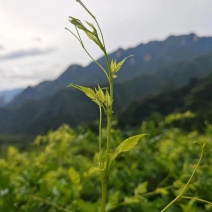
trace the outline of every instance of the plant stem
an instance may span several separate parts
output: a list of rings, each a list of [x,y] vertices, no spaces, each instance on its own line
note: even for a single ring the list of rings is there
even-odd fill
[[[110,95],[111,101],[112,103],[108,110],[106,116],[107,114],[107,139],[106,156],[106,164],[104,176],[102,180],[102,212],[104,212],[105,211],[106,203],[107,188],[107,184],[109,180],[110,164],[110,158],[111,140],[111,126],[112,120],[113,102],[113,80],[112,75],[110,69],[110,62],[107,54],[105,50],[105,55],[108,67],[109,77]]]
[[[212,202],[207,201],[196,197],[182,196],[181,198],[189,199],[193,200],[192,199],[194,200],[208,204],[212,206]]]
[[[106,71],[101,65],[102,64],[100,64],[93,58],[85,47],[79,32],[77,28],[78,27],[75,27],[78,35],[78,39],[79,41],[82,46],[82,47],[88,55],[92,60],[94,63],[95,63],[102,69],[106,76],[109,81],[108,75]]]
[[[164,212],[165,211],[179,199],[180,199],[185,191],[188,187],[194,175],[195,174],[198,167],[201,161],[203,156],[204,148],[205,144],[204,144],[200,147],[202,147],[201,152],[201,154],[197,164],[196,165],[193,172],[188,181],[178,196],[167,205],[161,212]]]
[[[103,179],[102,184],[102,201],[101,208],[101,212],[105,212],[106,205],[106,201],[107,189],[107,181],[104,181]]]
[[[99,121],[99,150],[100,164],[100,168],[102,168],[102,160],[103,162],[102,157],[102,109],[100,105],[99,108],[99,116],[100,114]]]

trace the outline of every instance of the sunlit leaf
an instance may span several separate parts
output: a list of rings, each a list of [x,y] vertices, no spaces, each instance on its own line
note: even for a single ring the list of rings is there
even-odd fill
[[[106,90],[105,101],[106,107],[110,107],[112,103],[112,101],[110,96],[108,92],[108,90]]]
[[[86,21],[87,24],[93,29],[93,33],[96,35],[97,35],[97,31],[93,24]]]
[[[136,144],[138,143],[140,139],[146,135],[148,134],[138,134],[140,135],[133,136],[128,138],[123,141],[122,142],[117,148],[113,155],[113,159],[115,159],[120,153],[132,150],[134,147],[135,149]]]
[[[135,195],[139,195],[147,192],[147,190],[148,182],[146,181],[142,183],[141,183],[136,187],[134,191]]]
[[[161,194],[164,195],[168,195],[169,193],[169,191],[165,188],[158,188],[157,187],[156,192]]]
[[[80,184],[80,176],[78,172],[73,168],[75,167],[71,167],[70,169],[69,167],[68,173],[70,178],[73,183],[73,184],[78,185]]]
[[[88,37],[89,38],[95,42],[102,50],[103,48],[103,46],[102,45],[96,37],[89,31],[85,31],[85,32]]]
[[[94,174],[102,172],[100,171],[102,170],[98,167],[91,167],[88,172],[88,176],[90,176]]]
[[[132,55],[131,55],[127,57],[122,60],[118,63],[117,64],[116,60],[112,60],[110,65],[110,69],[113,74],[117,73],[121,68],[125,61],[130,57],[132,57]]]
[[[100,86],[98,84],[98,89],[95,89],[96,94],[96,98],[100,101],[98,102],[104,103],[105,97],[104,93]]]
[[[87,96],[91,99],[94,100],[96,97],[95,91],[92,89],[87,87],[76,85],[75,85],[71,83],[68,87],[73,87],[81,91]]]

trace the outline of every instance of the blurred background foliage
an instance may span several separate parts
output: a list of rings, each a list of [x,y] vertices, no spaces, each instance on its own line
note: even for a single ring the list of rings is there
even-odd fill
[[[212,125],[206,123],[206,127],[204,132],[196,130],[186,131],[179,128],[179,121],[185,124],[187,119],[195,117],[195,113],[187,112],[181,114],[169,115],[159,121],[158,120],[144,121],[139,127],[122,131],[114,123],[113,138],[113,142],[114,146],[121,142],[124,138],[132,134],[147,133],[151,135],[144,137],[133,151],[120,155],[117,159],[111,174],[109,186],[107,211],[120,212],[149,211],[154,212],[162,210],[180,191],[189,178],[198,160],[201,149],[198,144],[193,144],[193,140],[202,143],[206,143],[206,146],[203,159],[191,184],[186,192],[186,196],[192,196],[211,201],[212,173],[212,159],[210,150],[212,146]],[[13,146],[4,147],[8,151],[0,160],[0,211],[14,212],[18,211],[29,212],[48,212],[65,211],[82,212],[91,211],[95,212],[100,210],[101,197],[101,188],[98,174],[88,175],[89,168],[98,163],[98,136],[96,132],[84,127],[80,127],[74,130],[67,125],[63,125],[55,131],[50,131],[45,135],[37,136],[33,143],[24,150]],[[166,211],[176,212],[181,211],[185,212],[206,211],[212,211],[212,207],[208,204],[204,204],[193,200],[182,199]]]

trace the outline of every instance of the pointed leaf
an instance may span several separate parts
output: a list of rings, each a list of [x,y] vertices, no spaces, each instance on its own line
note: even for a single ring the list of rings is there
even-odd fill
[[[103,47],[99,40],[89,31],[85,31],[85,32],[88,37],[89,38],[95,42],[100,48],[101,49],[103,49]]]
[[[115,73],[116,69],[116,60],[111,60],[110,69],[112,73]]]
[[[98,99],[101,103],[104,103],[105,96],[104,93],[99,85],[98,86],[98,91],[96,88],[96,95]]]
[[[140,135],[133,136],[128,138],[123,141],[122,142],[117,148],[113,155],[113,159],[115,159],[120,153],[132,150],[134,147],[135,149],[136,144],[138,143],[140,139],[146,135],[148,134],[138,134]]]
[[[120,70],[120,69],[124,63],[128,58],[134,56],[132,55],[129,56],[125,58],[117,64],[117,68],[116,72]]]
[[[157,187],[156,192],[161,194],[162,195],[166,196],[170,193],[169,192],[166,188],[158,188]]]
[[[83,92],[84,93],[86,93],[84,94],[90,98],[90,99],[94,100],[96,98],[96,94],[95,94],[94,90],[93,90],[90,88],[82,86],[76,85],[75,85],[71,83],[68,87],[73,87]]]
[[[136,195],[140,195],[146,193],[147,191],[148,182],[146,181],[142,183],[141,183],[135,188],[134,193]]]
[[[105,99],[105,103],[106,107],[110,107],[112,103],[112,101],[109,93],[107,89],[106,92]]]
[[[70,17],[69,21],[76,27],[79,29],[83,30],[84,31],[89,31],[83,24],[79,19],[72,17]]]
[[[92,28],[94,33],[96,34],[94,35],[97,35],[97,31],[93,24],[86,21],[87,24]]]
[[[111,72],[114,74],[118,72],[121,68],[124,63],[128,58],[134,56],[132,55],[131,55],[127,57],[122,60],[121,60],[117,65],[116,60],[112,60],[110,66]]]

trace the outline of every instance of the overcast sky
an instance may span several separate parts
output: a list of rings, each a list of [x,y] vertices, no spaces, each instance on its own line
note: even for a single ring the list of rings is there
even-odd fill
[[[75,0],[0,0],[0,90],[4,90],[34,85],[43,80],[52,80],[59,76],[70,64],[77,63],[83,65],[89,64],[90,60],[86,54],[84,53],[76,39],[64,28],[67,27],[72,29],[71,25],[68,21],[68,17],[71,16],[92,22],[92,20]],[[102,28],[105,38],[108,51],[111,52],[120,47],[125,48],[132,47],[153,40],[162,40],[171,35],[189,34],[193,32],[200,36],[212,36],[212,0],[106,0],[85,0],[83,1],[96,16]],[[95,59],[101,56],[101,52],[90,43],[86,42],[88,48]]]

